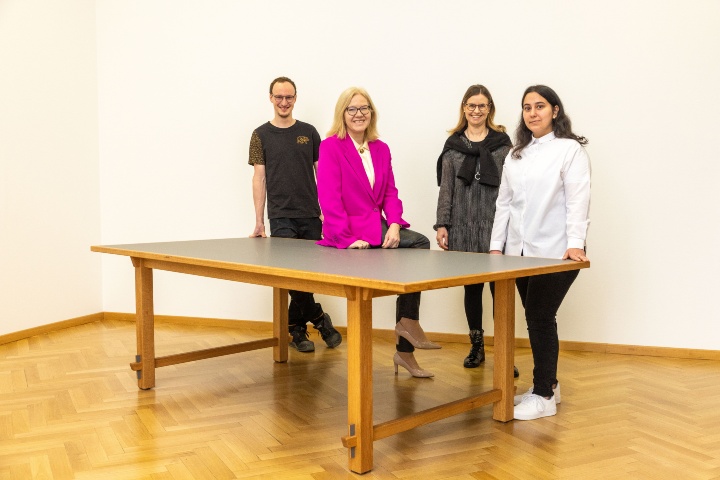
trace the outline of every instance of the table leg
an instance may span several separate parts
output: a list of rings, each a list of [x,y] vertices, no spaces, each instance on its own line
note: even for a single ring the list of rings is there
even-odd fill
[[[153,286],[153,270],[144,266],[142,259],[132,258],[132,262],[135,268],[136,321],[137,356],[136,361],[141,362],[141,369],[137,371],[138,377],[138,388],[143,389],[149,389],[155,387],[155,364]]]
[[[515,283],[514,279],[495,281],[494,310],[494,360],[493,383],[495,389],[500,389],[502,393],[500,401],[493,404],[493,419],[505,422],[513,419],[513,399],[514,393],[513,380],[515,322]]]
[[[288,346],[289,342],[288,325],[288,289],[273,288],[273,336],[278,339],[278,345],[273,347],[273,356],[275,362],[287,362],[288,358]]]
[[[363,473],[370,471],[373,466],[373,393],[372,370],[372,291],[366,288],[354,287],[347,287],[347,340],[348,362],[348,417],[349,435],[358,438],[355,446],[349,448],[349,467],[352,472]]]

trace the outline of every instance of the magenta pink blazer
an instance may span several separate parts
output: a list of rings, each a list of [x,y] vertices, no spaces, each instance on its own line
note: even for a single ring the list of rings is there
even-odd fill
[[[341,141],[336,135],[321,141],[317,171],[317,184],[320,207],[324,216],[323,231],[324,238],[316,244],[344,249],[359,239],[364,240],[374,247],[382,244],[381,218],[385,218],[388,224],[397,223],[404,228],[411,226],[402,219],[403,208],[395,185],[391,162],[391,155],[388,146],[379,139],[368,143],[375,174],[374,188],[371,187],[360,156],[349,136]]]

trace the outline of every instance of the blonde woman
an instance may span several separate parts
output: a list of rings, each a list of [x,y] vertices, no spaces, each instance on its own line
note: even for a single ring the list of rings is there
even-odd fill
[[[341,94],[336,105],[333,125],[326,139],[321,142],[318,165],[318,196],[324,218],[323,239],[317,244],[341,249],[398,248],[429,248],[429,240],[423,235],[408,229],[410,225],[402,218],[403,208],[394,180],[389,147],[377,137],[377,111],[368,93],[361,88],[351,87]],[[421,369],[414,357],[414,348],[433,349],[441,347],[428,340],[419,323],[420,293],[398,295],[396,313],[396,352],[394,360],[396,374],[399,365],[405,368],[415,377],[433,377],[432,373]]]
[[[494,124],[496,108],[490,91],[483,85],[472,85],[467,89],[460,102],[458,123],[450,132],[437,163],[437,180],[440,187],[437,206],[436,240],[439,247],[444,250],[484,253],[489,251],[491,233],[504,158],[510,150],[512,144],[504,126]],[[471,348],[463,363],[465,368],[477,368],[485,359],[484,340],[482,323],[483,311],[482,297],[484,283],[464,286],[464,307],[469,330]],[[520,374],[515,367],[515,378]],[[491,293],[495,284],[490,283]]]

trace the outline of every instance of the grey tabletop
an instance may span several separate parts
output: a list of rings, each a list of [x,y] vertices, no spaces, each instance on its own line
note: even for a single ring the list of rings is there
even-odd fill
[[[234,270],[281,274],[289,272],[306,274],[308,278],[314,278],[321,274],[324,281],[341,284],[350,279],[366,279],[407,287],[412,285],[426,289],[519,277],[589,267],[588,261],[582,263],[552,259],[414,249],[393,249],[343,250],[315,245],[315,241],[277,238],[231,238],[202,240],[100,246],[92,247],[93,251],[138,257],[173,261],[177,263],[199,264]]]

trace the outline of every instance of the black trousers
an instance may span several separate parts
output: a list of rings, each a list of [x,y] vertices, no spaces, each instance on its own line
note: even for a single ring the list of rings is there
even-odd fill
[[[398,295],[396,302],[396,324],[403,317],[413,320],[419,321],[419,315],[421,292],[405,294]],[[398,248],[413,248],[430,249],[430,243],[427,237],[417,232],[407,229],[400,229],[400,240]],[[404,338],[400,337],[399,342],[396,346],[396,350],[400,352],[413,352],[414,348],[412,344]],[[382,231],[382,235],[383,241],[387,230],[387,225],[383,220]]]
[[[270,231],[272,237],[314,240],[320,240],[322,231],[322,223],[319,218],[277,218],[275,219],[270,219]],[[309,322],[315,324],[321,320],[324,313],[321,305],[315,302],[313,293],[290,290],[289,293],[291,299],[289,305],[288,322],[289,330],[292,331],[293,327],[297,325],[305,325]]]
[[[464,306],[469,330],[483,330],[482,325],[483,308],[482,299],[482,295],[485,283],[466,285],[464,288]],[[494,282],[490,282],[490,290],[494,300]]]
[[[534,361],[533,380],[533,393],[546,397],[553,396],[552,385],[557,383],[557,370],[559,350],[559,342],[557,330],[556,314],[569,289],[579,274],[578,270],[515,279],[525,313],[531,347]]]

